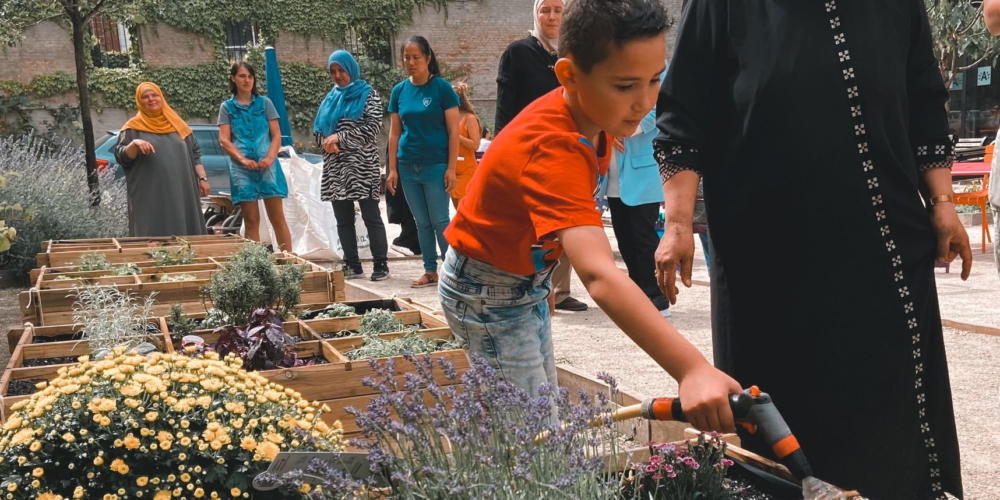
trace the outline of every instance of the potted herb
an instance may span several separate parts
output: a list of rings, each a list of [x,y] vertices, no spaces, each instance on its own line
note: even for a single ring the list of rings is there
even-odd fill
[[[253,313],[250,324],[243,328],[225,325],[216,331],[220,336],[213,349],[223,356],[232,354],[242,361],[243,369],[250,371],[270,370],[283,367],[287,368],[304,365],[298,359],[295,347],[297,342],[283,330],[281,318],[277,311],[269,309],[259,309]]]
[[[96,359],[114,347],[123,346],[136,349],[144,353],[157,349],[155,336],[160,330],[152,324],[155,293],[151,294],[142,300],[113,286],[90,286],[76,288],[74,293],[77,299],[74,304],[73,323],[82,325],[83,340],[87,341]]]
[[[113,267],[104,255],[96,252],[91,252],[80,255],[78,266],[78,271],[94,271],[109,270]]]
[[[213,274],[206,289],[206,293],[216,309],[229,318],[230,324],[239,325],[250,323],[252,314],[259,309],[274,309],[281,318],[285,318],[298,305],[302,291],[302,281],[306,271],[301,265],[277,265],[273,254],[261,244],[250,244],[245,246],[223,263],[218,271]]]
[[[156,266],[161,267],[179,265],[185,265],[193,263],[196,256],[189,244],[177,250],[171,250],[168,248],[162,248],[146,252],[156,264]]]

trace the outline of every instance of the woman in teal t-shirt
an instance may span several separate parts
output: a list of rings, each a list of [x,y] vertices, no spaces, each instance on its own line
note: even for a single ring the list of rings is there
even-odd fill
[[[391,115],[391,125],[389,135],[389,174],[385,185],[395,195],[397,183],[401,184],[417,225],[425,272],[419,279],[410,284],[415,288],[436,286],[438,281],[437,266],[437,245],[443,257],[449,246],[443,234],[450,221],[449,207],[450,193],[456,184],[456,166],[459,144],[459,99],[449,82],[440,76],[440,69],[427,39],[414,35],[403,44],[403,64],[411,77],[396,85],[391,94],[388,109]]]

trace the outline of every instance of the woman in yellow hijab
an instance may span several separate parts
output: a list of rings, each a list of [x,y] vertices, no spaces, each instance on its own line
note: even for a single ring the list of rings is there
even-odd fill
[[[127,183],[130,236],[158,236],[204,234],[206,230],[199,196],[208,196],[210,188],[204,167],[201,163],[201,150],[188,125],[168,105],[161,90],[156,84],[144,82],[137,87],[135,96],[138,113],[123,126],[114,150],[116,159],[124,169]]]

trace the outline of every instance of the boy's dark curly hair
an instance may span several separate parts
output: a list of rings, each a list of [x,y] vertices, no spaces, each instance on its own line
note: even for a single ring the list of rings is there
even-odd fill
[[[668,28],[670,23],[665,10],[659,0],[573,0],[567,7],[561,24],[558,47],[560,57],[571,57],[578,67],[588,73],[598,64],[610,56],[612,47],[618,48],[627,42],[661,36]]]

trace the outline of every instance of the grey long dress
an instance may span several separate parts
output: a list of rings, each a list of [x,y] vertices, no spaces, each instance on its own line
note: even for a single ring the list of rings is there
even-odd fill
[[[114,149],[116,159],[123,167],[126,175],[129,219],[129,236],[142,236],[200,235],[206,233],[205,223],[201,210],[197,175],[194,168],[201,160],[201,149],[192,134],[181,140],[176,132],[161,134],[126,129],[119,135],[118,142]],[[148,141],[156,151],[147,157],[141,153],[134,159],[130,159],[124,149],[136,138]]]

